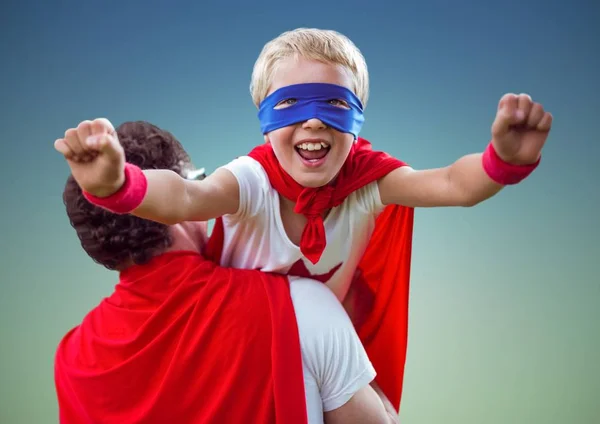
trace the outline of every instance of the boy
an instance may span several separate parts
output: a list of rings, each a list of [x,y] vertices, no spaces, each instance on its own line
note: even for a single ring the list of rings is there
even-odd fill
[[[257,108],[265,143],[223,167],[201,182],[188,182],[171,171],[142,171],[126,163],[111,125],[104,120],[86,121],[54,145],[68,159],[73,175],[91,202],[118,213],[131,213],[139,217],[165,223],[218,218],[208,251],[223,265],[306,276],[321,280],[346,304],[350,295],[360,300],[349,307],[378,375],[378,382],[397,410],[400,400],[406,343],[409,265],[414,207],[453,206],[472,206],[498,193],[505,185],[518,183],[536,169],[553,117],[526,94],[502,96],[492,128],[492,139],[484,153],[465,156],[446,168],[417,171],[384,153],[372,151],[368,142],[358,136],[368,95],[368,71],[362,55],[349,39],[333,31],[300,29],[282,34],[264,47],[252,73],[251,93]],[[357,318],[358,306],[366,309],[366,315]]]

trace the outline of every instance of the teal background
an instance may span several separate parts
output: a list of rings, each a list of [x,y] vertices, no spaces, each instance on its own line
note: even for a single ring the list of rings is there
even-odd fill
[[[261,142],[257,117],[248,92],[251,68],[263,44],[283,31],[301,26],[337,29],[350,37],[362,49],[370,68],[372,88],[363,135],[377,146],[419,168],[445,166],[463,155],[485,148],[498,101],[505,92],[528,92],[555,115],[554,126],[539,169],[529,179],[474,208],[417,210],[415,229],[409,348],[402,416],[403,423],[490,424],[591,424],[600,422],[600,300],[598,208],[600,204],[598,181],[600,90],[600,6],[590,1],[489,1],[355,2],[244,2],[34,1],[2,3],[0,17],[0,117],[2,124],[0,232],[0,424],[57,423],[52,367],[56,344],[115,284],[118,276],[99,267],[84,254],[67,220],[60,196],[69,167],[53,149],[53,141],[81,120],[103,116],[118,124],[126,120],[146,119],[176,134],[199,166],[212,170]]]

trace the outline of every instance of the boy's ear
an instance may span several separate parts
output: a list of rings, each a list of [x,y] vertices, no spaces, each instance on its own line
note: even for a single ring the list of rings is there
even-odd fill
[[[264,140],[267,145],[269,142],[268,134],[267,136],[265,133],[264,138]]]

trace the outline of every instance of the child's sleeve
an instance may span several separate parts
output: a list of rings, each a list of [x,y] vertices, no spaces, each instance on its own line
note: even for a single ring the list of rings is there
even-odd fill
[[[265,201],[270,185],[267,175],[261,165],[253,159],[247,156],[243,156],[235,159],[222,167],[230,171],[236,177],[239,187],[240,195],[238,211],[229,218],[240,220],[251,218],[260,212],[264,207]]]
[[[382,202],[377,180],[352,193],[354,196],[359,207],[369,214],[376,215],[382,212],[385,206]]]

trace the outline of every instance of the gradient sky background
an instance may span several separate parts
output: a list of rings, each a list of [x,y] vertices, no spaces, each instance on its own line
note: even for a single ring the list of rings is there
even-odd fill
[[[302,26],[336,29],[351,37],[365,55],[370,69],[372,91],[362,135],[375,145],[419,168],[445,166],[463,155],[485,148],[498,100],[506,92],[528,92],[555,115],[554,126],[539,169],[528,180],[473,209],[433,209],[416,211],[409,350],[402,415],[404,424],[457,423],[590,424],[600,422],[600,278],[598,162],[600,113],[600,7],[591,1],[475,1],[367,2],[202,2],[66,1],[16,1],[2,4],[0,16],[0,102],[3,138],[0,160],[1,199],[0,316],[0,421],[4,424],[57,423],[52,366],[56,344],[116,283],[117,275],[100,268],[85,255],[68,223],[60,195],[69,169],[53,148],[53,141],[81,120],[103,116],[118,124],[126,120],[146,119],[173,132],[185,145],[197,165],[211,171],[262,141],[248,88],[252,66],[264,43],[286,30]]]

